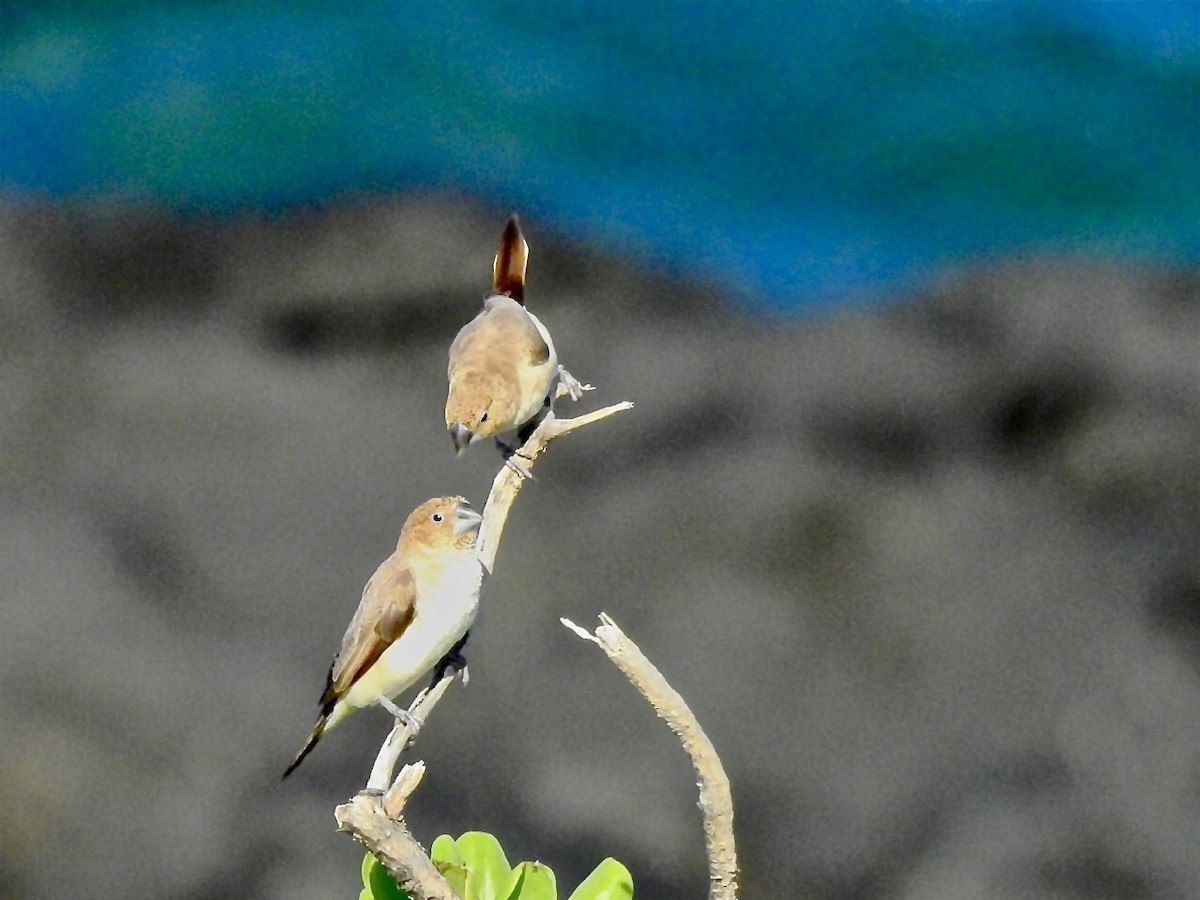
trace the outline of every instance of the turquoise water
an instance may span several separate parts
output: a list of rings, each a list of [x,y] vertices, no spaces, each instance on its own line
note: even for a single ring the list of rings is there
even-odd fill
[[[958,260],[1044,248],[1195,264],[1200,258],[1200,5],[1194,3],[930,4],[742,2],[365,2],[348,11],[330,4],[50,3],[0,9],[0,191],[13,197],[102,197],[212,212],[311,204],[342,193],[432,187],[457,190],[659,265],[740,284],[746,296],[786,308],[882,296]]]

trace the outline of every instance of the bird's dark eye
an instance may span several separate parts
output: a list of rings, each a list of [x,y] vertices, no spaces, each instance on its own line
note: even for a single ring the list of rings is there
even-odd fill
[[[444,519],[443,514],[439,512],[435,512],[432,516],[432,520],[436,523],[441,523]]]
[[[480,420],[481,423],[488,421],[488,414],[489,413],[485,412],[481,415]]]

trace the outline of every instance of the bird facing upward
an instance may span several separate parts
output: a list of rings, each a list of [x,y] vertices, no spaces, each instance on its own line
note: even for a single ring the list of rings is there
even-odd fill
[[[301,763],[323,735],[356,710],[399,695],[444,659],[464,639],[476,616],[483,569],[475,547],[482,518],[462,497],[438,497],[421,504],[408,517],[401,530],[396,551],[381,564],[366,585],[359,604],[331,666],[325,690],[320,699],[321,713],[309,737],[284,774],[284,778]]]
[[[493,293],[485,299],[483,310],[459,331],[450,348],[448,370],[449,389],[444,418],[457,452],[462,453],[470,443],[494,437],[507,459],[527,438],[553,404],[560,381],[576,400],[584,388],[559,365],[554,344],[545,326],[524,307],[525,276],[528,259],[528,247],[514,214],[507,221],[493,267]]]

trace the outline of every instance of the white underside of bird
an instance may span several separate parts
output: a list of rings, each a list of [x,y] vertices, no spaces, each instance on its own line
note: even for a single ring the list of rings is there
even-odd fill
[[[483,573],[482,563],[473,553],[469,558],[449,564],[436,583],[422,587],[437,598],[439,602],[417,606],[412,621],[397,640],[388,647],[375,662],[336,703],[325,726],[328,731],[355,710],[377,703],[380,696],[391,700],[411,686],[437,665],[472,626],[479,609],[479,590]]]

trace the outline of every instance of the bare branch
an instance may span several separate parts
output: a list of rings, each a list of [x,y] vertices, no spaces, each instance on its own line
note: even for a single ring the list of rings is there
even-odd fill
[[[335,815],[339,830],[350,834],[369,849],[400,885],[415,900],[458,900],[457,896],[425,852],[411,835],[402,819],[390,817],[384,810],[384,798],[377,794],[363,792],[336,808]]]
[[[373,766],[371,774],[366,786],[367,791],[381,793],[387,790],[400,755],[407,746],[415,739],[419,727],[415,728],[410,724],[398,720],[381,747]],[[454,679],[454,674],[448,672],[435,685],[420,692],[409,707],[408,713],[419,721],[424,721],[444,694]]]
[[[408,830],[403,818],[404,806],[423,778],[425,767],[421,761],[406,765],[388,787],[398,757],[415,737],[417,729],[411,724],[397,720],[377,755],[366,789],[334,810],[339,830],[349,833],[367,847],[410,895],[418,900],[457,900],[455,893],[438,871],[428,855]],[[409,713],[422,721],[438,702],[454,679],[454,674],[448,672],[431,688],[422,691],[410,706]]]
[[[501,467],[494,481],[484,508],[484,521],[480,531],[479,550],[481,559],[488,572],[492,571],[502,533],[512,505],[526,478],[510,467]],[[555,439],[576,430],[632,408],[633,402],[625,401],[573,418],[560,420],[550,412],[517,453],[526,471],[530,471],[538,458]]]
[[[737,863],[733,829],[733,810],[730,783],[714,747],[686,703],[636,645],[607,614],[600,613],[600,625],[593,634],[565,618],[559,621],[578,636],[597,644],[628,679],[650,703],[679,739],[691,759],[699,781],[700,807],[702,811],[709,868],[711,900],[737,900]]]

